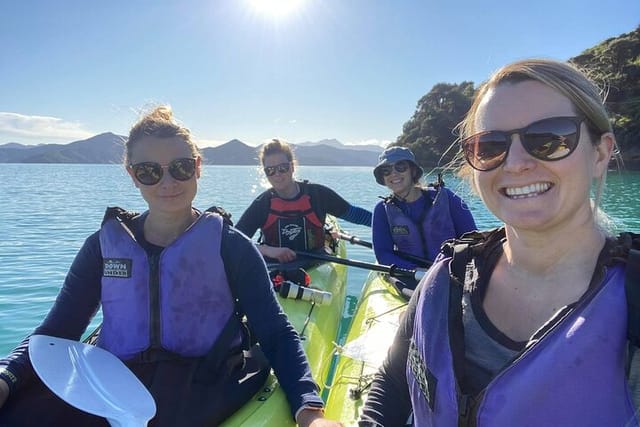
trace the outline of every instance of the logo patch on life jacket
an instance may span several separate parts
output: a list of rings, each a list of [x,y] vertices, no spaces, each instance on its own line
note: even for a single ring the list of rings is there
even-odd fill
[[[391,230],[392,234],[395,235],[409,235],[409,230],[408,226],[394,225]]]
[[[431,372],[426,365],[417,347],[413,338],[410,341],[408,356],[408,364],[415,379],[431,410],[434,411],[435,405],[435,396],[437,383],[437,379]]]
[[[299,236],[303,229],[303,227],[297,224],[295,224],[291,223],[284,226],[281,230],[281,235],[283,239],[289,239],[287,240],[292,241],[294,240]]]
[[[131,278],[132,263],[132,259],[114,258],[103,259],[103,277],[127,278]]]

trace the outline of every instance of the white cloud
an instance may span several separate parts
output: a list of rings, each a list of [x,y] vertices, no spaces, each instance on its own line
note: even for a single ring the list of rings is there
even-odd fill
[[[66,142],[89,138],[96,134],[83,128],[82,124],[77,122],[70,122],[60,118],[44,116],[32,116],[9,112],[0,112],[0,134],[7,138],[30,139],[45,143],[51,140],[58,140]]]

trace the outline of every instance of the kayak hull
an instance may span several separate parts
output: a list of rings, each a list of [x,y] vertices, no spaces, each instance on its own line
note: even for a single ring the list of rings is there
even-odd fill
[[[386,274],[370,272],[357,305],[345,343],[337,352],[338,358],[333,381],[328,394],[325,414],[327,418],[341,421],[344,426],[356,426],[374,375],[382,363],[392,342],[400,322],[400,318],[406,309],[407,300],[394,286]]]

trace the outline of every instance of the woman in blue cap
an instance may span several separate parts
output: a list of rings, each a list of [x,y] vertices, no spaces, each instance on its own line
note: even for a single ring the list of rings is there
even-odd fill
[[[378,163],[373,172],[377,182],[388,187],[393,193],[376,205],[373,215],[372,226],[372,235],[374,251],[378,262],[387,265],[393,265],[410,269],[429,266],[425,263],[419,262],[415,258],[433,261],[440,249],[442,242],[476,229],[473,217],[465,202],[445,187],[441,180],[425,188],[419,184],[424,170],[417,164],[413,152],[405,147],[394,146],[388,148],[380,155]]]

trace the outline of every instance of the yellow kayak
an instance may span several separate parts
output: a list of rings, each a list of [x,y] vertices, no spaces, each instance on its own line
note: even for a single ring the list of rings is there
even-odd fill
[[[279,300],[290,321],[301,337],[304,349],[307,355],[313,376],[317,383],[321,385],[325,383],[329,374],[341,319],[346,297],[347,266],[336,263],[326,262],[306,269],[311,278],[310,288],[331,293],[330,304],[326,297],[323,304],[297,299],[289,299],[278,296]],[[238,411],[223,423],[223,427],[245,426],[250,427],[278,427],[295,426],[284,392],[280,388],[273,372],[268,378],[262,390],[258,393]],[[343,241],[338,241],[331,255],[342,258],[346,258],[346,249]]]
[[[338,359],[333,380],[329,390],[325,412],[327,418],[341,421],[346,426],[356,426],[374,375],[382,363],[392,342],[399,324],[401,314],[406,310],[407,298],[395,287],[387,274],[371,271],[364,286],[344,345],[337,350]]]

